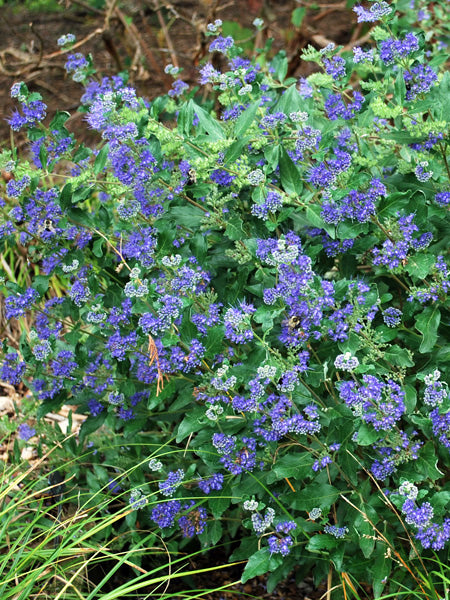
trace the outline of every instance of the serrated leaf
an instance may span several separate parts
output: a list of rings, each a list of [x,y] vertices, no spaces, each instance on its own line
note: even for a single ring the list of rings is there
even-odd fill
[[[279,161],[281,182],[284,189],[288,194],[296,195],[300,194],[303,186],[298,168],[296,166],[285,150],[285,149],[281,147]]]
[[[49,279],[51,279],[47,276],[41,275],[39,275],[34,278],[32,285],[33,289],[34,289],[42,296],[46,293],[49,287]]]
[[[234,142],[230,146],[225,154],[224,160],[224,164],[232,163],[233,162],[242,155],[242,152],[245,146],[247,145],[250,138],[249,137],[245,137],[239,139]]]
[[[103,170],[106,164],[108,158],[109,148],[109,144],[105,144],[105,145],[100,151],[97,155],[94,162],[93,171],[95,175],[99,175]]]
[[[406,271],[411,275],[420,279],[424,279],[429,273],[437,258],[429,254],[419,254],[409,258],[406,267]]]
[[[69,112],[61,111],[57,111],[55,115],[50,123],[49,128],[51,130],[56,130],[60,132],[64,131],[65,132],[67,131],[64,126],[66,122],[71,116]]]
[[[68,182],[63,188],[61,192],[60,199],[60,205],[63,210],[64,210],[71,205],[72,201],[72,185]]]
[[[239,117],[236,121],[234,129],[234,135],[239,138],[246,132],[249,126],[253,123],[260,104],[260,100],[250,104],[246,109]]]
[[[216,141],[220,139],[224,139],[226,136],[221,126],[216,119],[213,118],[207,111],[197,104],[193,102],[194,111],[197,116],[202,127],[207,132],[208,136],[211,141]]]
[[[295,495],[293,499],[293,508],[309,511],[314,507],[318,507],[324,510],[329,508],[336,500],[340,493],[331,485],[324,483],[313,483],[308,485]]]
[[[230,240],[234,240],[233,241],[242,239],[245,236],[243,228],[243,222],[241,218],[236,214],[227,222],[226,229],[226,234]]]
[[[250,557],[244,570],[241,578],[241,582],[244,583],[249,580],[259,575],[263,575],[267,572],[269,567],[270,553],[268,547],[259,550]]]
[[[407,349],[399,347],[398,345],[392,345],[386,350],[384,354],[384,358],[389,362],[394,365],[402,367],[406,366],[409,367],[414,366],[414,362],[412,361]]]
[[[330,550],[335,548],[342,543],[333,536],[329,534],[325,534],[319,535],[320,534],[312,536],[306,547],[307,550],[313,552],[319,552],[323,550]]]
[[[416,328],[422,335],[422,340],[419,349],[420,353],[426,353],[431,351],[435,345],[438,337],[437,332],[440,323],[441,315],[439,309],[435,306],[427,306],[416,318]]]
[[[177,121],[178,129],[186,135],[189,135],[191,130],[194,116],[194,104],[191,99],[182,106],[178,115]]]
[[[304,110],[304,100],[300,94],[297,88],[297,84],[293,84],[287,89],[281,97],[276,106],[276,111],[284,112],[285,114],[289,114],[291,112],[295,112]]]
[[[267,478],[267,483],[272,483],[281,479],[290,478],[301,480],[307,477],[311,472],[313,461],[311,456],[307,451],[300,454],[288,454],[283,456],[275,462],[270,471]]]
[[[433,442],[429,441],[428,440],[420,450],[419,458],[414,461],[414,468],[424,479],[428,479],[434,481],[442,477],[443,473],[437,468],[438,459],[436,455]]]

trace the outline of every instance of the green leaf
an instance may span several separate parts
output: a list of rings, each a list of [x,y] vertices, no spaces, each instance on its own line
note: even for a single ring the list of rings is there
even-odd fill
[[[189,136],[191,131],[194,115],[194,101],[190,100],[185,103],[180,110],[177,120],[177,124],[179,131],[180,131],[187,136]]]
[[[191,228],[195,228],[199,226],[201,220],[204,216],[204,211],[192,205],[186,206],[179,206],[171,207],[167,213],[168,217],[173,219],[177,224],[182,224],[187,227]]]
[[[319,535],[320,534],[312,536],[306,547],[307,550],[313,552],[320,552],[324,550],[328,550],[336,548],[342,542],[337,539],[333,536],[329,534],[325,534]]]
[[[244,583],[249,580],[259,575],[263,575],[267,572],[269,568],[270,554],[269,549],[265,547],[254,554],[250,557],[244,570],[241,578],[241,582]]]
[[[397,76],[394,83],[394,97],[398,105],[403,105],[405,97],[406,91],[406,87],[403,75],[403,69],[399,68],[397,72]]]
[[[424,279],[429,273],[436,260],[435,256],[428,254],[419,254],[409,258],[406,267],[406,271],[411,275],[415,277],[420,279]]]
[[[197,430],[201,427],[198,416],[194,410],[194,414],[188,413],[181,422],[178,427],[176,438],[176,442],[179,443],[184,440],[187,436]]]
[[[90,196],[93,191],[94,193],[95,187],[93,186],[80,186],[73,192],[72,197],[72,204],[76,204],[85,200]]]
[[[222,490],[215,492],[215,497],[209,496],[209,506],[212,514],[215,519],[218,519],[225,511],[229,506],[231,502],[231,489],[229,485],[226,485]]]
[[[293,84],[287,89],[281,97],[276,106],[276,110],[288,114],[291,112],[295,112],[304,110],[304,100],[300,94],[297,88],[297,84]]]
[[[64,210],[69,207],[72,202],[72,187],[71,183],[67,183],[63,188],[61,192],[60,199],[60,205],[63,210]]]
[[[394,365],[403,367],[407,366],[408,367],[414,366],[414,362],[412,361],[408,350],[397,345],[392,345],[386,350],[384,354],[384,358],[389,362]]]
[[[109,144],[105,144],[105,145],[100,151],[97,155],[94,163],[93,170],[93,171],[95,175],[99,175],[103,170],[106,164],[106,162],[108,158],[109,148]]]
[[[325,224],[321,216],[322,208],[314,203],[313,205],[308,205],[306,209],[306,216],[308,221],[312,226],[320,228],[324,228]]]
[[[299,7],[293,10],[291,17],[291,23],[296,27],[300,27],[306,14],[306,8],[304,7]]]
[[[387,581],[387,579],[391,571],[391,566],[392,562],[391,559],[387,558],[386,553],[387,548],[385,543],[381,542],[377,542],[376,549],[376,557],[373,563],[373,568],[372,572],[373,578],[373,590],[375,598],[380,598]]]
[[[43,169],[45,169],[47,166],[48,153],[45,144],[42,144],[39,149],[39,159],[41,163]]]
[[[277,167],[279,163],[280,150],[280,146],[276,144],[265,146],[264,151],[264,156],[267,162],[268,167],[270,171],[274,171]]]
[[[434,445],[432,441],[427,441],[421,449],[418,458],[414,462],[414,470],[421,475],[423,479],[429,479],[432,481],[442,478],[443,474],[437,467],[438,459],[436,455]]]
[[[271,68],[274,70],[275,76],[280,80],[278,81],[283,82],[286,76],[288,67],[288,63],[285,51],[282,50],[273,58],[270,64]]]
[[[85,227],[92,228],[92,223],[89,214],[85,211],[75,207],[71,207],[66,210],[67,215],[73,224],[87,226]]]
[[[215,546],[219,541],[221,539],[223,530],[221,522],[215,519],[208,527],[205,533],[208,541],[211,546]]]
[[[243,229],[243,220],[238,216],[240,215],[236,214],[231,217],[227,223],[226,228],[226,234],[230,240],[239,240],[246,236]]]
[[[267,482],[270,483],[286,478],[292,478],[300,481],[310,475],[313,462],[313,459],[309,452],[305,452],[301,453],[289,454],[283,456],[275,462],[268,474]]]
[[[93,253],[96,257],[100,258],[103,256],[103,252],[102,247],[104,242],[103,238],[100,238],[95,241],[93,245]]]
[[[427,306],[416,318],[416,328],[422,335],[422,340],[419,349],[420,353],[426,353],[431,351],[435,345],[438,337],[437,332],[440,323],[441,315],[439,309],[435,306]]]
[[[256,311],[253,316],[254,321],[261,324],[264,332],[272,328],[274,323],[274,317],[272,307],[264,306],[260,306]]]
[[[49,279],[51,279],[47,276],[41,275],[39,275],[34,278],[32,286],[38,293],[42,296],[46,293],[49,287]]]
[[[216,119],[215,119],[205,110],[194,102],[193,101],[194,111],[197,116],[202,127],[207,132],[209,137],[211,141],[216,141],[220,139],[224,139],[226,136],[221,126]]]
[[[412,414],[415,409],[417,400],[417,392],[414,387],[410,385],[406,385],[404,389],[405,393],[405,402],[406,410],[407,414]]]
[[[57,111],[55,115],[50,123],[49,128],[51,130],[56,130],[59,132],[65,132],[67,131],[64,125],[65,125],[66,121],[71,117],[70,113],[63,111]]]
[[[234,131],[234,135],[238,138],[242,136],[246,132],[250,125],[254,122],[256,113],[257,113],[260,103],[260,101],[258,100],[247,107],[245,111],[241,113],[235,124]]]
[[[375,547],[374,531],[372,527],[368,521],[360,514],[359,514],[355,521],[355,528],[359,536],[359,546],[365,557],[368,558],[372,555]],[[363,512],[366,512],[364,504],[361,508]]]
[[[244,148],[247,145],[250,138],[248,136],[240,138],[231,144],[227,150],[225,154],[224,161],[225,164],[231,163],[241,156]]]
[[[282,146],[280,149],[280,158],[279,162],[281,181],[284,190],[289,194],[298,196],[301,192],[303,185],[301,180],[300,173],[296,166],[285,150]]]
[[[316,482],[308,485],[295,495],[292,502],[293,508],[304,510],[309,512],[312,508],[317,507],[326,510],[336,501],[339,496],[338,490],[329,484]]]
[[[362,423],[358,430],[357,443],[362,446],[369,446],[379,439],[380,435],[372,426],[365,423]]]

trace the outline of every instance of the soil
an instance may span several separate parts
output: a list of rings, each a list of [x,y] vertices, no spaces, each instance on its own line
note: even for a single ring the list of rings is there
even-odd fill
[[[203,35],[207,24],[218,18],[238,23],[242,27],[255,31],[251,24],[256,17],[264,18],[265,29],[255,43],[261,48],[267,38],[274,38],[273,51],[285,49],[289,60],[288,75],[297,77],[309,75],[317,66],[313,63],[301,61],[300,52],[310,43],[318,49],[333,40],[336,44],[349,45],[360,35],[359,27],[342,1],[319,0],[315,2],[292,0],[176,0],[170,2],[159,0],[130,0],[112,1],[114,9],[109,16],[103,11],[86,10],[84,0],[59,0],[62,10],[52,13],[27,11],[25,2],[20,7],[5,5],[0,12],[0,146],[10,147],[10,130],[7,121],[16,106],[9,94],[13,82],[24,81],[31,91],[39,91],[48,107],[48,122],[57,110],[69,111],[72,115],[67,126],[89,144],[97,141],[95,135],[86,128],[82,114],[76,112],[83,89],[68,77],[64,70],[65,56],[58,47],[56,41],[62,35],[73,32],[78,40],[73,52],[91,53],[99,77],[109,76],[126,69],[129,73],[131,84],[136,87],[140,95],[150,100],[169,91],[173,79],[163,72],[168,62],[183,68],[182,78],[193,86],[197,84],[199,66],[206,55],[210,40]],[[291,23],[292,11],[308,5],[301,27],[294,27]],[[14,142],[20,146],[26,142],[16,133]],[[250,32],[240,29],[242,37],[252,36]]]
[[[239,23],[240,27],[255,30],[251,23],[257,16],[264,19],[265,29],[255,43],[261,48],[267,38],[273,38],[273,51],[285,50],[289,60],[288,76],[305,77],[317,67],[314,63],[301,61],[300,53],[309,43],[319,49],[330,42],[350,47],[364,41],[360,26],[355,26],[355,20],[342,1],[318,0],[314,1],[290,0],[148,0],[108,0],[110,12],[88,9],[84,0],[60,0],[61,11],[53,13],[32,13],[27,10],[25,1],[20,7],[3,6],[0,12],[0,147],[10,148],[10,129],[7,121],[15,108],[15,103],[9,96],[13,82],[24,81],[31,91],[39,91],[48,107],[48,122],[58,109],[72,113],[66,126],[87,144],[94,144],[98,141],[95,134],[89,130],[77,109],[83,89],[66,75],[64,68],[65,57],[55,42],[62,34],[75,33],[78,45],[73,51],[91,53],[99,77],[109,76],[126,69],[130,74],[130,82],[142,96],[150,100],[169,91],[173,79],[164,73],[164,67],[168,62],[183,68],[182,78],[194,87],[197,83],[199,67],[207,53],[209,41],[204,35],[206,24],[218,18]],[[327,594],[325,588],[314,588],[310,579],[297,583],[294,574],[271,594],[267,592],[266,578],[262,576],[243,584],[237,583],[225,591],[207,593],[199,591],[199,597],[209,600],[225,600],[245,596],[267,600],[315,600]],[[242,570],[241,566],[216,570],[203,576],[194,576],[182,584],[185,590],[190,586],[195,590],[218,588],[239,580]],[[305,17],[300,27],[294,27],[291,22],[292,10],[306,7]],[[223,556],[207,556],[208,564],[192,564],[192,570],[226,562]],[[25,137],[15,133],[15,146],[26,146]],[[3,390],[0,395],[10,396],[11,390]],[[252,34],[240,29],[243,38]]]

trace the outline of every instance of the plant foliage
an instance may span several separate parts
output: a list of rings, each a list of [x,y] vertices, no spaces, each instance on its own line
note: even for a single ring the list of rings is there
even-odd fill
[[[14,384],[24,377],[41,403],[39,416],[68,403],[89,417],[81,429],[79,444],[97,444],[108,429],[123,442],[113,460],[141,528],[158,528],[174,552],[197,537],[203,549],[234,539],[233,560],[247,560],[242,581],[269,571],[271,588],[296,566],[300,576],[312,570],[317,582],[327,577],[331,563],[336,571],[372,584],[375,596],[413,584],[434,599],[410,565],[434,549],[445,565],[450,535],[449,497],[450,401],[448,391],[449,226],[447,218],[450,199],[448,144],[450,82],[440,38],[431,31],[445,3],[432,3],[425,28],[415,30],[410,15],[383,2],[355,8],[358,21],[372,28],[370,45],[347,52],[332,45],[319,51],[310,47],[302,58],[316,62],[322,70],[300,81],[288,78],[285,52],[267,62],[268,47],[250,61],[217,21],[209,25],[210,51],[222,57],[222,71],[207,62],[199,70],[203,96],[190,89],[171,64],[165,69],[176,78],[170,93],[151,102],[138,97],[123,75],[95,80],[91,58],[69,53],[66,68],[85,87],[80,109],[103,140],[96,150],[84,146],[64,127],[69,114],[59,113],[45,126],[45,104],[21,82],[12,87],[20,108],[10,119],[12,130],[28,130],[30,163],[13,151],[2,153],[1,168],[11,175],[2,202],[2,249],[22,248],[40,272],[26,289],[5,272],[6,318],[19,320],[30,310],[35,322],[31,331],[24,330],[17,349],[5,343],[1,378]],[[111,469],[98,464],[98,472],[107,481]],[[70,34],[59,42],[67,49],[74,40]],[[56,282],[66,293],[52,294]]]

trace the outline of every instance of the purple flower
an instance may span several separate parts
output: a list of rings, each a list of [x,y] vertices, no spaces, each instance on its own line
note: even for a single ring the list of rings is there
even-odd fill
[[[250,315],[254,313],[256,310],[252,304],[248,304],[243,301],[241,301],[238,308],[229,308],[224,315],[225,337],[238,344],[243,344],[253,339],[254,334],[250,322]]]
[[[392,307],[388,307],[383,313],[383,319],[385,324],[389,327],[395,327],[401,323],[402,312],[398,309]]]
[[[218,185],[226,187],[230,186],[232,182],[236,179],[236,176],[229,173],[223,169],[217,169],[212,171],[210,175],[211,180]]]
[[[324,532],[333,535],[335,538],[340,539],[344,538],[345,536],[348,532],[348,528],[346,527],[339,527],[336,525],[326,525],[324,528]]]
[[[199,80],[200,84],[214,83],[220,77],[221,73],[215,69],[211,63],[206,63],[200,70],[200,74],[201,76]]]
[[[408,33],[403,40],[393,38],[389,38],[381,42],[380,47],[380,59],[386,64],[391,64],[396,61],[407,56],[413,52],[419,49],[419,42],[417,37],[412,33]]]
[[[224,477],[221,473],[216,473],[207,479],[199,480],[197,485],[205,494],[209,494],[213,490],[221,490],[223,485]]]
[[[342,57],[338,56],[333,56],[331,59],[327,58],[322,59],[324,63],[326,74],[331,75],[334,80],[341,78],[339,77],[344,77],[346,73],[345,69],[345,65],[346,65],[345,61]]]
[[[16,352],[12,352],[5,355],[3,359],[3,363],[0,368],[0,379],[12,385],[17,385],[22,381],[22,377],[26,370],[26,364],[19,360],[19,356]]]
[[[363,7],[359,5],[355,6],[353,10],[357,15],[357,23],[370,22],[374,22],[391,13],[392,9],[386,1],[382,1],[380,2],[376,2],[370,6],[370,10],[367,10]]]
[[[171,501],[159,503],[153,508],[151,514],[151,518],[159,527],[164,528],[171,527],[174,523],[176,514],[181,511],[181,503],[176,500],[171,500]]]
[[[188,510],[187,514],[181,516],[178,520],[178,524],[183,534],[183,537],[192,537],[196,534],[200,534],[204,532],[206,526],[207,512],[203,507],[191,508],[195,506],[195,502],[192,501],[188,504],[184,505],[183,510]]]
[[[219,52],[227,55],[229,49],[234,46],[234,39],[230,36],[224,38],[223,36],[218,36],[211,44],[209,48],[209,52]]]
[[[168,474],[167,478],[164,482],[160,482],[158,485],[160,492],[165,496],[170,496],[174,494],[178,486],[184,478],[185,474],[183,469],[178,469],[177,471],[173,471]]]
[[[357,91],[353,91],[353,102],[346,104],[340,94],[330,94],[326,100],[324,106],[328,117],[332,120],[336,120],[339,118],[343,118],[344,120],[348,120],[354,117],[356,113],[360,110],[364,101],[363,95]]]
[[[36,435],[36,430],[25,423],[21,423],[23,424],[20,424],[17,430],[20,439],[26,441],[27,441],[31,438]]]
[[[355,410],[357,415],[367,423],[372,423],[373,427],[377,430],[389,431],[394,428],[397,423],[405,412],[404,394],[399,385],[391,380],[385,383],[371,375],[363,375],[363,384],[359,385],[353,381],[342,382],[339,393],[341,398],[347,405]]]
[[[298,82],[298,87],[300,95],[304,98],[311,98],[313,95],[313,89],[312,87],[305,78],[300,78]]]
[[[436,194],[435,193],[435,198],[434,198],[436,203],[442,206],[447,206],[450,202],[450,191],[443,191]]]
[[[172,85],[172,89],[168,91],[168,95],[171,97],[178,97],[182,95],[188,88],[189,90],[189,85],[185,82],[179,79],[175,81],[174,81]]]
[[[405,516],[405,521],[410,525],[412,525],[418,528],[423,528],[428,526],[433,517],[434,513],[433,509],[429,502],[424,502],[421,507],[416,506],[415,501],[411,499],[406,499],[402,507],[402,512]]]
[[[437,80],[437,75],[430,66],[420,64],[403,73],[406,87],[406,100],[409,101],[415,100],[419,94],[428,92]]]
[[[39,297],[38,292],[33,288],[29,288],[22,294],[18,294],[14,296],[10,296],[5,299],[5,313],[6,319],[15,318],[17,319],[25,314],[25,310],[31,308],[33,304]]]
[[[89,411],[93,417],[95,417],[99,415],[104,409],[104,407],[101,402],[100,402],[96,399],[90,399],[87,404]]]
[[[280,554],[283,556],[287,556],[290,552],[293,542],[292,537],[288,536],[280,538],[276,536],[270,536],[268,539],[268,543],[269,549],[271,554]]]
[[[6,192],[9,197],[19,198],[22,193],[25,189],[30,183],[31,179],[29,175],[24,175],[21,179],[17,180],[11,179],[6,185]]]
[[[88,66],[88,63],[86,59],[83,54],[79,53],[68,55],[67,60],[65,66],[66,71],[69,72],[73,71],[77,71],[84,68]]]

